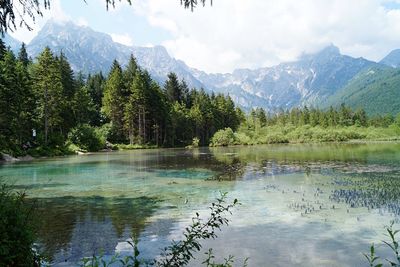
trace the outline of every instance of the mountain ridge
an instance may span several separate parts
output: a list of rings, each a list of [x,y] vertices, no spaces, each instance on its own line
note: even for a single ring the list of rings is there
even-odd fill
[[[142,68],[147,69],[154,79],[163,84],[169,72],[175,72],[180,79],[185,79],[190,87],[204,88],[209,91],[220,93],[229,94],[236,103],[246,110],[256,107],[262,107],[269,111],[291,108],[296,106],[309,105],[317,106],[326,99],[335,94],[359,73],[364,70],[383,65],[363,58],[354,58],[340,53],[340,49],[332,44],[316,53],[301,55],[297,61],[287,62],[274,66],[255,69],[237,69],[230,73],[208,73],[188,66],[182,61],[171,57],[163,46],[146,47],[128,46],[114,42],[110,35],[96,31],[86,26],[79,26],[71,22],[58,22],[50,20],[27,46],[28,53],[34,58],[47,46],[57,53],[63,51],[74,70],[86,73],[99,72],[108,73],[114,58],[123,65],[127,64],[129,58],[132,53]]]
[[[400,67],[400,49],[396,49],[394,50],[393,50],[386,56],[380,61],[380,63],[391,67],[396,68]]]
[[[387,66],[380,66],[365,70],[356,75],[347,85],[328,98],[326,100],[321,106],[326,107],[331,106],[338,107],[342,102],[349,106],[354,110],[362,108],[370,115],[390,114],[396,116],[400,111],[400,102],[398,101],[400,98],[400,68],[391,68]]]

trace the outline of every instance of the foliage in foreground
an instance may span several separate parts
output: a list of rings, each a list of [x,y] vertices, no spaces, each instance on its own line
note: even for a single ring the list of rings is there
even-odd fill
[[[391,259],[385,259],[385,262],[389,265],[387,266],[392,266],[399,267],[400,265],[400,250],[399,243],[396,239],[396,235],[400,232],[400,230],[394,230],[393,227],[393,223],[394,225],[393,221],[387,228],[386,226],[387,236],[389,237],[389,241],[382,241],[390,250],[393,256]],[[382,267],[385,265],[382,261],[381,257],[377,256],[374,244],[372,244],[370,248],[369,254],[363,253],[366,258],[370,267]]]
[[[40,258],[34,248],[34,242],[36,238],[34,228],[34,208],[30,205],[26,203],[25,193],[18,193],[12,192],[8,186],[4,185],[0,185],[0,260],[1,266],[40,266]]]
[[[221,193],[220,197],[216,199],[216,202],[211,204],[210,208],[210,217],[203,221],[198,212],[192,219],[192,224],[185,228],[183,235],[185,237],[180,241],[173,241],[171,245],[165,248],[162,253],[160,258],[148,261],[142,261],[138,259],[140,253],[137,246],[138,242],[138,238],[132,238],[133,242],[127,242],[133,247],[133,255],[124,257],[117,254],[107,261],[102,255],[83,259],[81,267],[85,267],[110,266],[115,263],[128,267],[135,267],[145,265],[153,265],[161,267],[172,266],[176,267],[181,266],[185,266],[189,264],[191,260],[195,258],[193,254],[200,251],[202,247],[200,241],[208,239],[215,239],[217,236],[216,231],[221,229],[222,226],[230,224],[226,216],[232,213],[232,209],[239,204],[236,198],[232,203],[227,203],[226,197],[227,193]],[[231,267],[234,261],[233,256],[226,258],[223,263],[217,263],[214,261],[215,257],[211,248],[205,253],[207,258],[201,263],[208,267]],[[247,258],[243,265],[247,266]]]

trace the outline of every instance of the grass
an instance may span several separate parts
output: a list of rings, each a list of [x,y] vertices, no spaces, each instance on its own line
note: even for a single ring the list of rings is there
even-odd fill
[[[159,148],[155,145],[143,144],[117,144],[113,146],[118,150],[128,150],[145,149],[152,149]]]

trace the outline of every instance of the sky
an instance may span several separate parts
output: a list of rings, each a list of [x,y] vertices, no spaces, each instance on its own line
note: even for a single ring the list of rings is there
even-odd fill
[[[343,54],[378,61],[394,49],[400,48],[400,0],[227,0],[214,0],[212,7],[209,3],[204,7],[198,7],[192,12],[180,6],[180,0],[132,0],[132,5],[117,0],[116,7],[106,10],[105,0],[67,0],[51,0],[51,10],[44,12],[43,18],[38,18],[32,26],[34,30],[19,29],[10,35],[27,43],[35,36],[49,18],[61,21],[71,21],[111,35],[114,41],[127,45],[142,46],[164,45],[172,56],[183,61],[190,66],[211,73],[218,72],[225,73],[240,68],[255,68],[272,66],[284,62],[295,60],[304,53],[314,53],[331,44],[338,46]]]

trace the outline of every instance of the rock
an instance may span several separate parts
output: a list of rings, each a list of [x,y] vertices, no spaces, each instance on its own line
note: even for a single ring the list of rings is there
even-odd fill
[[[0,161],[8,162],[12,162],[19,161],[19,159],[15,158],[10,155],[5,153],[1,153]]]
[[[27,156],[19,157],[18,160],[25,161],[31,161],[35,159],[31,156],[29,155],[25,155]]]

